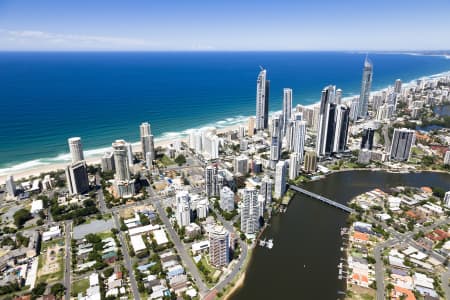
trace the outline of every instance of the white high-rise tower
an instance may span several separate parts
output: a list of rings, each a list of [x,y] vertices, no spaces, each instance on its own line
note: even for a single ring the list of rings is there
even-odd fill
[[[358,117],[361,118],[366,118],[368,113],[368,106],[370,94],[372,80],[373,72],[373,65],[371,61],[366,57],[364,64],[362,79],[360,96],[359,100]]]
[[[292,108],[292,89],[288,88],[284,88],[283,91],[283,101],[282,116],[283,120],[282,124],[283,136],[286,134],[286,130],[287,124],[291,118]]]
[[[84,160],[84,156],[82,146],[81,138],[79,137],[72,137],[68,139],[68,141],[71,157],[72,163],[75,163]]]
[[[255,125],[257,131],[261,131],[268,128],[268,122],[269,100],[269,88],[270,82],[266,78],[267,73],[265,69],[262,69],[258,76],[257,82],[256,101],[256,127]]]

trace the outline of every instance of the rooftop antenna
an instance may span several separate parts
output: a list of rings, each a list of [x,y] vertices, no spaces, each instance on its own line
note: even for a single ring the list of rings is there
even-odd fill
[[[259,66],[261,71],[265,70],[264,69],[260,64]]]

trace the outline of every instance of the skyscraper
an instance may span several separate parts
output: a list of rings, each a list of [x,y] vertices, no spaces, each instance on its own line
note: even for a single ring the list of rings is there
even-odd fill
[[[112,145],[114,157],[114,162],[116,170],[115,175],[115,179],[124,181],[130,179],[129,165],[128,160],[127,147],[127,143],[123,140],[116,140]]]
[[[101,167],[103,172],[110,172],[115,170],[114,157],[114,156],[113,152],[105,152],[101,160]]]
[[[374,135],[375,131],[373,128],[365,128],[363,131],[361,142],[360,149],[363,149],[372,150],[373,146]]]
[[[258,198],[258,194],[256,189],[252,188],[245,188],[243,192],[244,197],[243,198],[241,210],[241,231],[246,234],[252,234],[256,233],[259,229],[259,215]]]
[[[348,136],[349,116],[350,109],[345,105],[337,105],[335,109],[336,109],[334,124],[335,128],[334,132],[332,153],[340,153],[345,151],[347,147]]]
[[[151,127],[149,123],[145,122],[140,125],[140,137],[142,152],[142,156],[146,161],[147,165],[152,165],[152,161],[155,159],[154,138],[154,137],[151,133]],[[147,153],[151,153],[148,157]]]
[[[313,173],[316,171],[317,167],[317,157],[315,152],[313,151],[307,151],[305,155],[304,165],[304,169],[306,173]]]
[[[295,152],[291,153],[289,161],[289,178],[290,180],[294,180],[298,175],[299,171],[299,154]]]
[[[283,197],[286,191],[286,178],[287,174],[286,162],[284,161],[280,161],[276,164],[275,177],[274,198],[279,198]]]
[[[230,240],[229,233],[224,227],[220,225],[215,225],[209,233],[209,238],[210,246],[209,253],[211,265],[218,267],[227,266],[230,260],[229,250],[230,248]]]
[[[191,222],[190,198],[188,191],[181,191],[176,194],[176,219],[179,226],[182,227],[189,225]]]
[[[402,85],[402,81],[399,79],[398,78],[395,82],[394,91],[396,94],[400,94],[401,93]]]
[[[373,71],[373,65],[371,61],[366,57],[364,64],[362,79],[360,96],[359,100],[358,117],[361,118],[366,118],[368,114],[368,106],[369,100],[372,81]]]
[[[207,196],[210,197],[215,197],[219,196],[221,188],[222,188],[223,184],[223,178],[219,173],[218,175],[218,170],[217,166],[207,166],[205,169],[205,191]]]
[[[317,156],[328,156],[334,153],[342,152],[346,150],[346,146],[348,139],[348,135],[349,117],[350,109],[345,105],[335,103],[335,86],[327,86],[322,92],[319,116],[319,123],[316,141],[316,150]]]
[[[82,146],[81,138],[79,137],[71,137],[73,138],[69,138],[68,141],[71,157],[72,163],[75,163],[84,160],[84,156]]]
[[[245,176],[248,172],[248,157],[244,155],[239,155],[241,156],[235,157],[234,162],[234,167],[233,165],[234,171],[234,173],[239,173]]]
[[[390,153],[390,159],[396,161],[406,161],[410,158],[411,148],[415,141],[415,132],[416,131],[404,128],[400,129],[396,128],[395,127],[393,135],[391,148]]]
[[[329,120],[334,118],[334,114],[330,117],[330,106],[334,103],[335,95],[335,86],[330,86],[325,87],[327,88],[322,90],[320,106],[319,113],[319,117],[317,134],[316,143],[316,150],[317,156],[323,156],[326,154],[327,136],[329,135],[329,131],[332,130],[332,124],[330,127]]]
[[[262,180],[261,182],[260,193],[264,198],[265,199],[266,207],[270,206],[272,200],[273,180],[267,175],[265,175]]]
[[[149,123],[147,122],[143,122],[142,124],[141,122],[140,129],[140,137],[142,138],[143,136],[147,136],[151,134],[151,127]]]
[[[132,147],[131,143],[126,143],[127,154],[128,164],[130,168],[132,168],[134,164],[134,158],[133,154]]]
[[[337,89],[336,92],[335,103],[337,104],[341,104],[342,98],[342,89]]]
[[[248,122],[248,135],[249,137],[253,137],[255,129],[255,117],[249,117]]]
[[[269,100],[269,88],[270,82],[266,78],[267,73],[265,69],[262,69],[259,74],[257,79],[256,106],[256,130],[261,131],[268,128],[268,122]]]
[[[112,145],[114,157],[115,172],[114,187],[115,197],[132,197],[135,193],[135,183],[134,179],[131,179],[129,167],[129,158],[128,151],[130,151],[127,143],[123,140],[116,140]]]
[[[271,128],[271,135],[270,156],[270,167],[274,169],[276,162],[280,159],[281,155],[282,141],[282,119],[280,115],[279,114],[275,114],[272,119]]]
[[[71,164],[66,167],[65,172],[68,188],[71,195],[87,193],[89,190],[89,183],[86,164],[84,160]]]
[[[292,140],[292,152],[294,152],[298,154],[298,163],[302,163],[304,154],[304,149],[306,134],[306,122],[302,120],[301,121],[301,117],[302,116],[297,113],[294,117],[293,135]]]
[[[8,175],[5,182],[6,188],[6,190],[9,196],[14,197],[16,194],[16,187],[13,176],[9,175],[9,177]]]
[[[283,137],[286,133],[286,127],[288,122],[291,118],[292,108],[292,89],[288,88],[284,88],[283,91],[283,98],[282,117],[282,125]]]
[[[219,204],[221,209],[228,212],[234,210],[234,193],[229,187],[225,186],[220,190],[220,199]]]

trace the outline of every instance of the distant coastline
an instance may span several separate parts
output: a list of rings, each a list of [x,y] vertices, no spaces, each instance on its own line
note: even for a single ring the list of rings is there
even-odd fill
[[[17,179],[31,175],[37,175],[40,173],[62,168],[68,163],[70,158],[67,149],[65,153],[64,152],[52,157],[43,157],[16,163],[4,163],[0,170],[0,182],[3,182],[7,175],[14,175]],[[192,127],[188,129],[182,129],[186,126],[180,126],[180,131],[171,130],[165,131],[159,134],[155,134],[158,145],[166,145],[172,143],[176,140],[185,139],[191,131],[206,127],[214,127],[222,131],[230,130],[246,123],[248,119],[249,115],[244,114],[233,117],[229,117],[223,118],[218,121],[211,122],[207,122],[202,125]],[[103,153],[109,149],[108,144],[104,146],[96,148],[85,147],[85,156],[89,163],[98,163]],[[428,78],[446,75],[450,75],[450,71],[435,74],[416,77],[413,81],[422,78]],[[278,103],[278,96],[275,90],[271,99],[274,104],[270,107],[276,107]],[[347,91],[343,100],[345,101],[357,96],[357,93],[352,93]],[[58,140],[58,144],[65,144],[67,136]],[[320,88],[313,94],[317,95],[316,101],[319,101]],[[123,135],[119,134],[109,141],[111,142],[115,139],[123,138]],[[147,120],[154,124],[158,124],[150,116]],[[374,93],[378,92],[387,88],[387,85],[373,92]],[[138,143],[125,137],[127,141],[132,142],[136,146]],[[147,119],[136,119],[134,123],[138,123]],[[105,139],[105,136],[100,136],[101,132],[98,137]],[[352,80],[359,81],[359,77]],[[113,135],[110,133],[106,133],[107,136]],[[81,132],[80,137],[85,138]],[[30,148],[31,153],[35,148]],[[316,105],[314,103],[306,105]],[[209,114],[205,110],[204,114]],[[136,124],[136,132],[138,131]],[[294,89],[294,95],[296,94]]]

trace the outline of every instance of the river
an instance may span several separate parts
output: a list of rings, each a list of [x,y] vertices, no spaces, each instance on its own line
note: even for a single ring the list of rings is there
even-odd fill
[[[265,237],[274,239],[274,247],[270,250],[260,247],[256,248],[248,268],[244,284],[231,298],[232,300],[265,299],[302,299],[327,300],[339,298],[338,291],[343,291],[345,287],[344,282],[338,279],[338,273],[337,266],[342,258],[340,228],[346,225],[347,213],[297,193],[292,200],[287,212],[273,218],[270,225],[264,234]],[[406,174],[366,171],[347,171],[332,174],[321,180],[304,184],[305,188],[336,201],[344,204],[357,195],[375,188],[387,189],[391,187],[402,185],[407,186],[436,186],[450,191],[450,173],[410,173]]]

